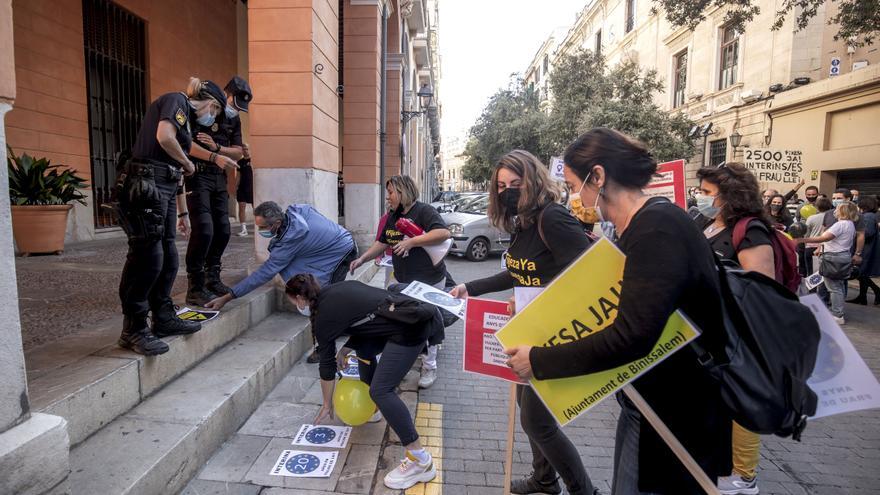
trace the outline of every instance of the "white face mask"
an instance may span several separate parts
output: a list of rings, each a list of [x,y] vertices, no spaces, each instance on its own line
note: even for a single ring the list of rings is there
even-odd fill
[[[239,113],[237,109],[233,108],[229,103],[225,108],[225,113],[226,117],[231,119],[232,118],[236,117]]]
[[[297,310],[303,315],[308,317],[311,313],[310,312],[310,306],[307,306],[303,308],[301,308],[298,306],[297,305]]]

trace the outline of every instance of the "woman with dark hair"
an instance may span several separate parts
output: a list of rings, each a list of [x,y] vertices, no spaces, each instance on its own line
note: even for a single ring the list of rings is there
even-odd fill
[[[424,343],[434,333],[443,328],[438,310],[431,305],[397,295],[395,301],[406,300],[415,307],[415,318],[420,322],[413,324],[384,317],[380,307],[388,304],[390,292],[352,280],[335,283],[322,288],[312,274],[297,274],[286,283],[286,294],[300,312],[310,318],[312,331],[317,340],[323,404],[315,419],[315,424],[334,416],[332,400],[337,369],[341,368],[350,350],[356,350],[359,358],[360,379],[369,385],[371,397],[390,426],[398,435],[405,450],[405,456],[400,465],[385,476],[384,482],[387,487],[400,490],[408,488],[420,482],[427,482],[437,476],[431,454],[421,446],[413,420],[405,404],[394,391],[415,362]],[[349,340],[337,354],[335,341],[342,336],[348,336]],[[381,353],[381,361],[375,357]]]
[[[597,211],[599,218],[613,223],[620,237],[619,246],[627,257],[621,284],[617,317],[611,325],[576,341],[549,347],[517,346],[508,350],[510,367],[522,378],[551,379],[571,377],[612,369],[648,355],[659,338],[668,319],[679,308],[702,330],[698,342],[713,355],[724,355],[724,338],[719,280],[710,247],[701,232],[685,211],[663,198],[646,196],[643,191],[658,168],[655,159],[643,144],[619,132],[598,127],[580,136],[564,153],[564,174],[569,189]],[[668,357],[634,382],[634,386],[711,479],[731,473],[731,419],[723,403],[718,382],[698,363],[696,353],[689,347]],[[618,394],[621,409],[616,437],[612,493],[620,495],[647,492],[671,494],[703,494],[702,489],[629,400]]]
[[[858,204],[862,217],[862,222],[865,227],[865,240],[861,255],[862,261],[859,267],[859,294],[856,298],[846,301],[851,303],[867,305],[867,292],[870,287],[874,294],[874,305],[880,305],[880,287],[870,278],[880,276],[880,242],[878,242],[878,232],[877,201],[874,197],[865,195],[859,199]]]
[[[514,287],[540,287],[546,285],[569,264],[587,249],[590,243],[580,224],[565,208],[557,203],[561,191],[542,163],[528,151],[514,150],[501,157],[494,170],[490,182],[488,215],[492,225],[511,234],[511,244],[504,258],[506,270],[493,276],[459,285],[450,292],[453,296],[461,298],[508,290]],[[522,427],[529,439],[533,457],[533,473],[522,479],[511,481],[510,492],[515,494],[538,493],[559,493],[561,489],[557,480],[557,472],[570,494],[592,494],[594,489],[576,449],[531,387],[520,384],[516,389]]]
[[[777,193],[777,194],[772,195],[768,203],[764,205],[764,213],[770,220],[775,228],[780,230],[784,230],[791,226],[794,220],[786,207],[786,201],[785,196]]]
[[[447,272],[445,264],[442,260],[435,264],[424,248],[442,243],[451,237],[451,233],[435,208],[425,203],[418,201],[419,191],[411,177],[404,175],[396,175],[387,179],[385,185],[389,210],[386,221],[373,245],[350,264],[350,273],[365,262],[374,259],[390,247],[392,251],[392,262],[396,281],[402,284],[408,284],[414,281],[421,282],[445,290],[447,283]],[[418,384],[420,388],[427,388],[433,385],[437,376],[437,354],[444,335],[441,332],[428,344],[427,353],[422,363],[421,376]],[[397,222],[402,219],[410,221],[425,233],[412,237],[405,236],[397,227]]]
[[[723,259],[738,263],[744,270],[758,272],[771,278],[775,277],[774,254],[771,242],[772,226],[764,214],[758,182],[753,174],[740,163],[728,163],[716,168],[702,168],[697,171],[697,177],[700,181],[700,195],[696,198],[700,214],[712,220],[704,229],[704,234],[708,239],[713,250]],[[733,422],[732,447],[733,471],[730,475],[719,478],[718,489],[724,495],[733,495],[757,493],[757,469],[760,457],[760,436]],[[747,222],[742,240],[736,246],[733,240],[733,232],[740,221]]]

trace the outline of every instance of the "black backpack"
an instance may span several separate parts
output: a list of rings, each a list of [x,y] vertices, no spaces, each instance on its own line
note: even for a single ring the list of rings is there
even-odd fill
[[[759,434],[774,434],[799,441],[809,416],[816,413],[817,397],[807,384],[815,365],[820,335],[818,323],[809,308],[801,304],[796,295],[776,281],[757,272],[747,272],[739,268],[726,268],[721,260],[715,255],[721,285],[726,341],[724,359],[715,359],[697,344],[692,344],[700,357],[700,361],[721,384],[722,397],[734,420],[746,429]]]

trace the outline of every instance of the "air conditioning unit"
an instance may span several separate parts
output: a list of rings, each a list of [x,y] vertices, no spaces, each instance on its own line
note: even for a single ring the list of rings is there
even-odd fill
[[[748,90],[744,90],[740,92],[740,98],[743,102],[748,103],[758,100],[762,96],[761,92],[754,89],[750,89]]]

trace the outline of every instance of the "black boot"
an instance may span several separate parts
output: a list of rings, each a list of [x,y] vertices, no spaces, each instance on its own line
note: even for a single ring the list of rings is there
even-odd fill
[[[203,272],[195,272],[193,273],[188,273],[188,288],[186,298],[187,304],[199,306],[202,306],[219,296],[206,289],[206,274]]]
[[[186,335],[194,333],[201,329],[201,323],[179,319],[175,312],[175,307],[170,303],[163,304],[160,308],[153,310],[152,332],[159,337],[164,337],[174,335]]]
[[[207,267],[205,273],[206,274],[205,285],[208,290],[218,296],[222,296],[231,292],[230,288],[223,283],[220,277],[221,266],[215,266]]]
[[[555,480],[551,483],[543,483],[534,478],[534,473],[521,479],[511,480],[510,489],[510,493],[515,494],[527,494],[538,493],[555,495],[560,494],[562,490],[558,480]]]
[[[162,354],[169,350],[168,345],[156,337],[151,333],[146,321],[146,316],[131,316],[125,315],[123,329],[117,344],[123,348],[128,349],[139,354],[150,356]]]

